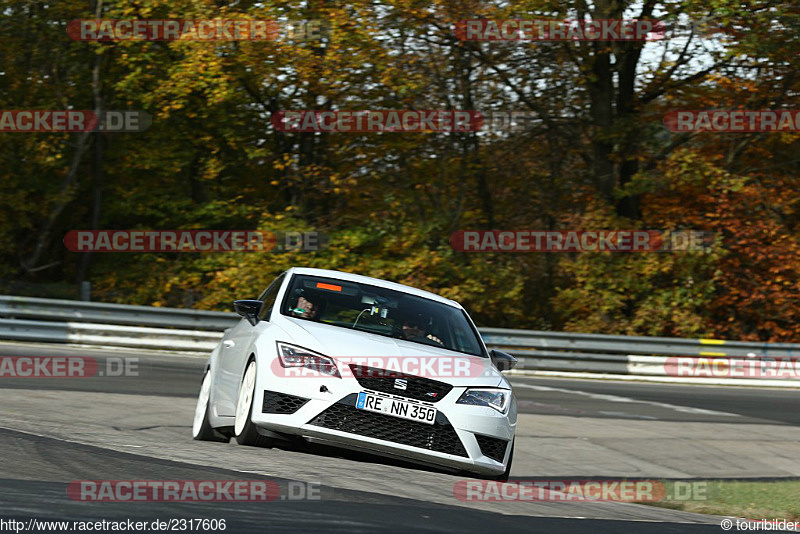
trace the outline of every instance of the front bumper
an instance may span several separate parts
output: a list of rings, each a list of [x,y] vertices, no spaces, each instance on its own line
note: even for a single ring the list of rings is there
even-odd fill
[[[466,387],[454,387],[436,402],[426,402],[365,387],[354,378],[328,378],[306,377],[295,384],[292,379],[276,381],[268,377],[259,381],[252,417],[253,422],[260,427],[274,432],[297,435],[341,446],[448,468],[467,470],[478,474],[491,475],[504,473],[509,455],[516,425],[516,403],[513,397],[507,413],[503,415],[490,407],[455,404]],[[389,415],[360,410],[355,407],[357,393],[367,391],[437,408],[437,418],[433,426]]]

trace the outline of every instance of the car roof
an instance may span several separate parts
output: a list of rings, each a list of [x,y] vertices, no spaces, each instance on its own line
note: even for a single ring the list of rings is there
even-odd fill
[[[372,285],[406,293],[436,301],[461,309],[463,309],[459,303],[436,294],[406,285],[361,275],[332,270],[302,267],[293,267],[288,270],[286,274],[297,274],[308,275],[339,279],[339,280]]]

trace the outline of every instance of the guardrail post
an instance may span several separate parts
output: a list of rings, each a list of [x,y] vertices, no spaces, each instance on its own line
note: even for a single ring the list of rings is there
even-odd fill
[[[80,301],[90,301],[91,283],[90,281],[82,281],[80,284]]]

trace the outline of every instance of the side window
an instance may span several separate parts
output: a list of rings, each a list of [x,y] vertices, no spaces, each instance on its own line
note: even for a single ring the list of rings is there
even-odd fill
[[[278,278],[274,280],[259,298],[264,304],[258,318],[262,319],[260,320],[268,321],[273,307],[277,297],[278,292],[286,275],[282,274]]]

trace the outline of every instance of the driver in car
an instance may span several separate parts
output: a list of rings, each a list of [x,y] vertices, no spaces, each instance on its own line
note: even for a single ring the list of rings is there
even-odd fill
[[[416,316],[418,317],[411,317],[404,320],[401,328],[403,336],[406,340],[430,344],[434,343],[443,346],[443,342],[435,336],[429,333],[427,333],[424,327],[425,322],[422,317]]]
[[[301,295],[298,299],[296,306],[292,311],[294,316],[309,319],[313,319],[316,317],[318,310],[315,304],[311,301],[302,296]]]

